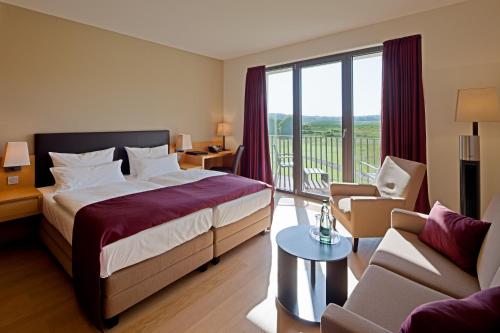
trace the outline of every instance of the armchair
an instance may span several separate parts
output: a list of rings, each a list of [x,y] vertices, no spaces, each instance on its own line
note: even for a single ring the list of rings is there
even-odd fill
[[[351,234],[353,238],[353,251],[357,252],[359,238],[366,237],[382,237],[390,227],[391,219],[391,211],[395,208],[413,210],[426,170],[425,164],[407,160],[387,155],[376,177],[374,184],[332,183],[330,189],[331,194],[330,203],[332,213],[336,218]]]

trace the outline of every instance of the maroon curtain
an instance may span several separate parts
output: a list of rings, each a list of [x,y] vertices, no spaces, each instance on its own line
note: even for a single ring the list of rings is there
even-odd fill
[[[273,183],[271,165],[270,160],[267,115],[266,92],[266,75],[265,66],[259,66],[247,69],[245,93],[244,118],[244,123],[243,144],[245,147],[244,153],[242,158],[241,175],[253,179],[262,181],[272,185]]]
[[[410,160],[426,163],[426,136],[425,115],[422,76],[421,36],[417,35],[384,42],[383,48],[382,129],[381,152],[382,160],[388,155],[394,156]],[[427,176],[425,176],[415,207],[417,212],[429,213],[429,205],[427,181]]]

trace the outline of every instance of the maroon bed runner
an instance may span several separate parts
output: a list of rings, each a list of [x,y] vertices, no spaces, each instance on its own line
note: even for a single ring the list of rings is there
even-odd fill
[[[190,214],[206,208],[211,208],[228,201],[257,192],[269,187],[267,184],[246,178],[228,174],[210,177],[191,183],[127,195],[106,200],[88,205],[80,209],[76,214],[73,228],[72,261],[74,286],[77,299],[92,323],[99,328],[103,328],[101,281],[100,274],[100,254],[103,247],[118,240],[135,234],[144,230]]]

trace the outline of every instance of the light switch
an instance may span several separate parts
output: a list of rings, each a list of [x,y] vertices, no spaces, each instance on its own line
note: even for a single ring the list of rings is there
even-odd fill
[[[10,185],[15,185],[19,183],[19,176],[8,176],[7,179],[7,184]]]

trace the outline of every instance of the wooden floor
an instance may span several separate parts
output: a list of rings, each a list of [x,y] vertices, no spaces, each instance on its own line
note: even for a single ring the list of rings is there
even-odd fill
[[[276,247],[274,241],[277,232],[287,226],[312,223],[320,207],[318,203],[297,197],[278,194],[272,231],[263,236],[259,235],[223,256],[221,262],[216,266],[210,265],[207,272],[193,272],[120,315],[120,324],[108,332],[114,333],[123,332],[319,332],[319,326],[307,325],[293,319],[275,305],[276,285]],[[0,251],[0,332],[96,332],[82,314],[75,300],[70,279],[41,245],[29,244],[4,247]],[[378,243],[378,239],[364,239],[360,241],[359,252],[349,257],[349,291],[354,287]],[[299,265],[299,269],[306,269]]]

